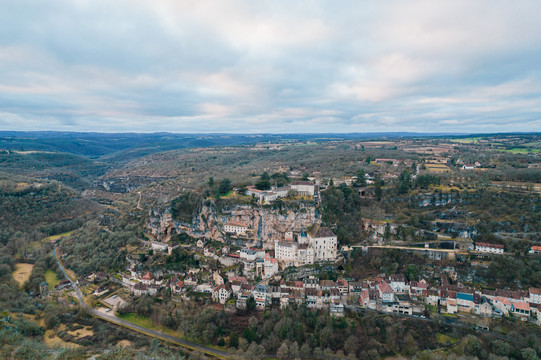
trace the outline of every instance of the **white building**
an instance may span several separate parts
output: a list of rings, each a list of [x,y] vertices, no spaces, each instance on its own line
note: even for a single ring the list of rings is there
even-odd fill
[[[240,223],[232,223],[234,222],[230,223],[224,224],[224,231],[228,233],[233,233],[237,235],[244,235],[248,229],[249,228],[245,225]]]
[[[222,284],[213,289],[212,294],[213,301],[214,300],[219,302],[224,305],[231,296],[232,292],[231,288],[230,283],[226,283],[228,284]]]
[[[298,243],[294,242],[281,242],[276,240],[275,243],[275,258],[286,263],[292,263],[296,261],[297,255]]]
[[[529,252],[531,254],[541,254],[541,246],[532,246]]]
[[[168,251],[168,244],[166,243],[154,241],[151,241],[151,248],[154,250],[164,251]]]
[[[492,300],[493,307],[501,311],[503,315],[508,315],[511,310],[511,303],[509,299],[502,297],[494,297]]]
[[[304,265],[313,264],[315,259],[315,253],[314,249],[311,245],[307,244],[299,244],[297,248],[297,265],[301,266]]]
[[[483,243],[479,242],[475,244],[475,247],[476,251],[485,253],[498,254],[503,254],[504,252],[504,247],[503,245],[495,244]]]
[[[394,294],[389,284],[387,284],[384,280],[377,285],[377,289],[379,293],[379,295],[383,302],[393,302],[394,300]]]
[[[249,249],[245,248],[240,250],[240,254],[239,255],[241,260],[248,261],[254,261],[257,259],[264,259],[265,257],[265,251],[261,249]]]
[[[541,304],[541,289],[539,288],[535,288],[531,287],[530,289],[529,287],[529,302],[532,303],[537,304]]]
[[[295,190],[301,195],[306,195],[313,196],[315,193],[316,186],[314,183],[307,181],[296,181],[291,183],[290,188],[291,186],[291,189]]]
[[[317,261],[331,261],[336,258],[337,250],[337,236],[328,228],[316,225],[308,235],[303,231],[299,236],[297,242],[291,241],[275,241],[275,258],[286,263],[291,263],[297,266],[311,264]]]
[[[409,290],[406,284],[406,279],[404,275],[400,274],[395,274],[390,276],[390,285],[393,291],[393,292],[400,293],[408,292]]]
[[[317,224],[308,234],[308,239],[309,243],[314,250],[314,261],[326,261],[335,260],[337,251],[337,236],[327,227],[321,227]]]
[[[264,285],[259,284],[254,287],[254,291],[253,294],[256,305],[256,308],[260,309],[264,309],[266,306],[270,304],[272,299],[271,298],[268,287]]]
[[[270,190],[259,190],[253,186],[249,186],[244,194],[248,196],[253,196],[258,199],[259,203],[270,203],[281,197],[286,197],[288,193],[293,187],[283,187],[273,188]]]
[[[278,261],[277,259],[271,257],[271,256],[267,254],[265,255],[264,264],[264,274],[267,278],[272,276],[277,273],[278,273],[279,270]]]

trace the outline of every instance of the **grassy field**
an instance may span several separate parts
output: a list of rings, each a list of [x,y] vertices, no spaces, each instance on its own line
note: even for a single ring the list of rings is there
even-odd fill
[[[160,331],[167,334],[181,338],[184,338],[184,335],[180,332],[171,329],[163,326],[155,326],[149,317],[142,316],[135,313],[129,313],[125,314],[117,314],[117,317],[124,320],[143,327],[149,329]]]
[[[541,141],[537,141],[539,142],[533,142],[521,144],[524,146],[529,147],[541,147]]]
[[[540,151],[540,149],[532,148],[512,148],[510,149],[499,149],[499,151],[507,152],[509,153],[516,154],[520,154],[539,153]]]
[[[49,285],[49,290],[55,289],[54,288],[54,286],[58,284],[60,281],[57,276],[55,272],[49,269],[50,270],[47,270],[45,274],[45,278]]]
[[[66,232],[61,234],[55,235],[50,236],[43,239],[43,241],[52,242],[57,240],[62,237],[68,236],[74,231],[69,231],[71,232]]]
[[[53,329],[50,329],[45,331],[44,338],[44,343],[49,347],[63,347],[76,348],[80,348],[81,346],[75,343],[67,342],[58,337]]]
[[[31,274],[32,270],[34,266],[33,264],[23,263],[17,263],[16,265],[16,269],[13,273],[13,276],[14,280],[18,282],[21,287],[29,278]]]
[[[156,329],[156,328],[152,323],[151,319],[147,317],[133,313],[126,313],[128,314],[117,315],[119,318],[135,324],[149,329]]]
[[[450,172],[451,170],[449,167],[443,164],[426,164],[425,166],[427,171],[437,173],[441,173]]]
[[[437,333],[436,336],[438,343],[443,345],[446,344],[454,344],[460,341],[460,339],[447,335],[441,333]]]
[[[50,242],[54,242],[59,239],[63,237],[69,236],[73,231],[69,231],[71,232],[66,232],[61,234],[53,235],[34,242],[29,246],[29,248],[34,249],[36,249],[40,247],[44,244]]]
[[[482,138],[478,137],[473,137],[471,138],[453,139],[449,140],[452,142],[461,143],[467,144],[476,143]]]

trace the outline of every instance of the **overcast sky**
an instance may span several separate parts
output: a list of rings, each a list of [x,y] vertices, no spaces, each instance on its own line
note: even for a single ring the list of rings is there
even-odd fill
[[[525,1],[473,0],[457,1],[284,1],[80,0],[50,1],[0,0],[0,130],[35,130],[171,132],[365,132],[384,131],[465,132],[541,131],[541,6],[539,0]]]

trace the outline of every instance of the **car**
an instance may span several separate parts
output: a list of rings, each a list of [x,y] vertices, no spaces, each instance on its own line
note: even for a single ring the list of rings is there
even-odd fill
[[[106,312],[110,312],[111,310],[112,309],[108,308],[104,311]]]
[[[117,296],[118,295],[115,295],[111,298],[115,299]]]

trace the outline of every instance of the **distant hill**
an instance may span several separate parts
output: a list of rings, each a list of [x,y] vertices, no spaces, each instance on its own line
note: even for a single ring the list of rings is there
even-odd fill
[[[162,151],[186,148],[251,144],[266,142],[287,141],[320,141],[354,139],[373,139],[411,137],[430,137],[439,136],[462,135],[458,134],[398,132],[360,133],[334,134],[330,133],[314,134],[186,134],[164,133],[96,133],[62,132],[21,132],[5,131],[0,133],[0,149],[26,151],[46,151],[65,152],[91,158],[110,158],[115,161],[124,161]]]

